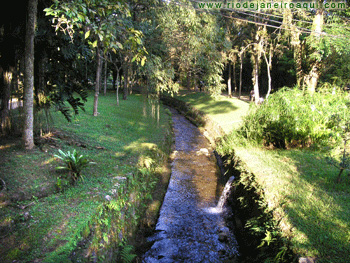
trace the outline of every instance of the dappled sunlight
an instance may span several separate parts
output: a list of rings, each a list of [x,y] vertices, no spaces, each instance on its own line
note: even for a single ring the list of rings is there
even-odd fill
[[[13,143],[7,143],[9,144],[1,145],[0,146],[0,150],[10,149],[11,148],[15,146],[17,144]]]
[[[176,97],[189,103],[197,109],[203,112],[214,120],[227,133],[237,128],[241,125],[242,119],[248,112],[249,108],[249,103],[243,101],[236,98],[231,98],[224,96],[219,96],[216,98],[211,97],[209,94],[201,93],[185,93]]]
[[[133,142],[127,146],[124,147],[125,150],[130,151],[137,151],[142,152],[148,150],[152,150],[153,148],[157,148],[157,145],[154,143],[144,142],[145,140],[145,138],[141,138],[138,140]]]
[[[234,111],[238,109],[235,105],[230,99],[221,97],[217,98],[212,98],[209,94],[203,93],[189,93],[191,94],[180,95],[179,98],[183,97],[185,101],[196,107],[199,110],[203,111],[208,114],[214,114],[212,115],[219,114],[228,113]]]
[[[42,162],[41,165],[41,166],[45,166],[51,164],[57,160],[57,159],[53,157],[48,159],[47,160]]]

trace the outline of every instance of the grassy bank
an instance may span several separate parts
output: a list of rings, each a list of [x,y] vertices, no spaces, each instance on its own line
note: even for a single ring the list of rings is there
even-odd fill
[[[244,144],[233,134],[225,139],[218,149],[222,155],[233,154],[241,160],[248,171],[254,174],[254,178],[263,191],[264,198],[269,210],[273,213],[274,218],[282,232],[283,237],[290,241],[295,254],[316,259],[320,262],[348,262],[350,251],[350,178],[344,176],[342,183],[336,184],[335,180],[339,171],[325,160],[330,152],[312,149],[271,150],[245,142]],[[219,125],[227,126],[226,120],[239,120],[240,115],[235,112],[240,112],[238,104],[228,107],[225,102],[216,101],[205,95],[196,95],[182,96],[182,99],[187,101],[211,116]],[[225,117],[212,114],[225,111]],[[267,242],[263,245],[267,247]],[[225,101],[231,99],[225,98]]]
[[[191,92],[192,93],[185,92],[178,95],[174,97],[188,103],[200,111],[204,112],[208,116],[218,123],[225,132],[228,133],[239,126],[242,122],[242,118],[247,112],[249,107],[248,103],[243,101],[236,98],[231,98],[224,96],[219,96],[218,98],[214,99],[209,95],[205,93]]]
[[[134,234],[138,224],[143,223],[146,204],[154,208],[150,213],[155,213],[160,202],[156,200],[152,204],[151,197],[155,186],[165,186],[168,179],[163,173],[171,143],[170,115],[160,106],[151,104],[140,96],[132,95],[117,108],[115,94],[99,97],[99,117],[92,117],[93,96],[90,96],[86,105],[86,112],[82,112],[69,124],[60,113],[51,111],[54,126],[48,135],[36,139],[37,148],[30,152],[23,151],[19,145],[19,138],[2,139],[0,147],[0,177],[6,182],[7,190],[1,197],[0,224],[1,235],[0,248],[1,262],[19,261],[56,262],[82,261],[85,257],[90,260],[95,257],[116,260],[114,251]],[[58,149],[65,151],[76,149],[80,153],[88,156],[89,161],[94,162],[83,170],[83,180],[78,181],[74,187],[67,187],[63,192],[57,192],[57,178],[62,174],[54,169],[60,164],[53,155],[58,153]],[[165,191],[158,191],[158,197]]]

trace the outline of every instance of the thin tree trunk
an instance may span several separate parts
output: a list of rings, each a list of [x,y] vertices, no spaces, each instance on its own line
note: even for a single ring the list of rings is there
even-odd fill
[[[127,60],[124,64],[124,87],[123,96],[123,100],[126,100],[128,95],[128,68],[129,70],[127,63],[128,65]]]
[[[255,103],[258,104],[259,102],[260,97],[259,92],[259,83],[258,79],[259,75],[259,59],[258,55],[254,55],[255,58],[254,59],[253,77],[254,89]]]
[[[305,83],[307,87],[308,92],[312,95],[316,90],[317,85],[319,77],[320,77],[320,70],[321,64],[319,59],[316,59],[313,63],[310,71],[308,75],[305,79]],[[316,15],[313,22],[313,33],[310,35],[315,37],[313,41],[315,41],[319,42],[319,39],[322,32],[323,22],[323,11],[324,10],[321,9],[317,10]],[[317,56],[321,56],[321,55],[319,50],[315,50],[315,52]],[[319,1],[319,3],[322,7],[322,1]]]
[[[271,75],[272,59],[272,50],[270,50],[269,53],[269,58],[268,60],[265,52],[263,52],[265,60],[265,62],[267,66],[268,82],[268,91],[266,97],[267,100],[271,92]]]
[[[341,174],[343,173],[344,169],[342,166],[340,169],[340,171],[337,177],[336,182],[339,183],[341,182]]]
[[[24,123],[23,140],[25,148],[29,150],[34,147],[34,124],[33,100],[34,78],[34,48],[35,28],[36,24],[37,10],[38,0],[28,0],[28,17],[26,29],[25,46],[25,60],[24,83],[24,103],[23,107],[24,111]]]
[[[227,85],[228,89],[228,95],[231,99],[232,96],[232,92],[231,81],[232,70],[231,72],[231,65],[232,64],[228,63],[229,72],[228,73],[228,81]]]
[[[98,116],[98,99],[100,87],[100,83],[102,67],[102,63],[100,53],[100,51],[99,46],[96,51],[97,66],[96,73],[95,91],[94,100],[93,112],[93,116]]]
[[[232,74],[233,72],[234,86],[234,93],[237,94],[237,90],[236,75],[236,69],[235,71],[236,65],[236,59],[233,64],[233,70]]]

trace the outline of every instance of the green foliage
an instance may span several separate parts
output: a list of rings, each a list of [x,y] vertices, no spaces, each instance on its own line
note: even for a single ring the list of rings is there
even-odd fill
[[[252,105],[249,114],[245,117],[243,125],[239,132],[245,137],[269,145],[279,148],[302,146],[307,146],[314,143],[328,143],[331,136],[337,143],[341,139],[340,128],[341,124],[350,114],[349,104],[346,99],[347,94],[334,88],[325,88],[312,96],[305,94],[300,90],[296,89],[283,89],[271,95],[263,105],[259,106]]]
[[[193,6],[186,1],[181,1],[181,5],[171,2],[162,8],[157,14],[157,19],[161,41],[164,51],[158,56],[165,61],[169,62],[174,71],[177,78],[182,84],[188,88],[203,86],[205,90],[211,94],[219,94],[224,87],[223,82],[222,74],[224,66],[224,60],[223,51],[230,48],[231,44],[225,37],[225,33],[220,26],[218,22],[218,18],[213,14],[197,12]]]
[[[61,160],[65,165],[56,167],[57,170],[68,170],[69,174],[67,179],[69,180],[70,184],[74,185],[77,180],[81,177],[81,172],[89,163],[89,162],[86,156],[80,154],[74,149],[72,153],[69,151],[66,153],[61,150],[58,150],[58,151],[60,155],[55,155],[53,156]],[[60,190],[64,185],[64,180],[63,182],[61,178],[57,180],[57,185]]]
[[[347,151],[347,143],[350,139],[350,122],[347,122],[343,128],[343,148],[341,152],[339,153],[340,157],[339,160],[333,159],[335,158],[327,157],[326,159],[328,163],[338,168],[339,170],[338,176],[336,181],[339,183],[341,181],[341,177],[342,173],[346,170],[350,170],[350,155]]]
[[[349,73],[350,47],[347,42],[350,36],[349,28],[343,25],[347,23],[348,17],[341,11],[335,11],[325,17],[324,35],[319,42],[309,37],[309,42],[312,47],[320,51],[323,61],[321,70],[322,74],[321,78],[323,82],[330,82],[336,80],[337,85],[343,86],[349,84]]]
[[[244,244],[241,248],[242,257],[240,261],[245,262],[292,262],[292,254],[289,242],[282,236],[278,222],[274,216],[272,211],[267,202],[264,191],[257,181],[255,175],[247,171],[235,155],[231,153],[225,156],[227,172],[231,174],[233,172],[237,177],[234,183],[237,199],[234,201],[235,213],[239,214],[239,218],[242,226],[238,225],[236,231],[236,236],[239,242]]]
[[[149,92],[157,92],[155,93],[163,92],[174,93],[178,92],[179,88],[179,84],[173,81],[174,77],[174,70],[169,62],[162,61],[161,57],[156,56],[152,54],[148,58],[144,68],[141,69],[141,74],[147,77],[147,81]]]
[[[136,255],[132,253],[133,249],[134,249],[133,246],[129,245],[125,245],[123,246],[122,247],[120,253],[121,262],[124,263],[131,263],[135,259]]]

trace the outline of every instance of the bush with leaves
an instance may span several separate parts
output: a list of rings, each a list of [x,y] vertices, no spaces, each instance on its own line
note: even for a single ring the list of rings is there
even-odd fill
[[[245,118],[242,126],[239,132],[245,137],[252,140],[279,148],[293,147],[298,146],[307,146],[314,143],[328,143],[331,136],[335,142],[341,142],[341,137],[338,126],[343,117],[350,115],[350,108],[346,93],[338,89],[326,87],[311,96],[298,89],[290,89],[284,88],[273,94],[260,106],[253,105],[249,113]]]
[[[340,119],[343,121],[340,121],[340,125],[339,125],[341,130],[343,141],[342,151],[339,153],[340,157],[338,161],[334,158],[330,157],[330,156],[326,158],[327,162],[332,165],[339,169],[339,172],[336,180],[337,184],[341,182],[341,176],[344,171],[349,171],[349,176],[350,174],[350,155],[347,151],[347,144],[349,140],[350,142],[350,116],[346,116],[349,118],[347,119]]]
[[[58,188],[61,190],[66,184],[67,186],[67,181],[72,185],[74,185],[77,180],[81,177],[82,177],[81,172],[83,168],[87,166],[90,162],[88,160],[86,156],[79,154],[74,148],[73,152],[67,151],[67,153],[63,152],[62,150],[58,150],[60,155],[55,155],[53,156],[61,160],[64,164],[64,165],[56,167],[57,170],[67,170],[69,175],[65,178],[58,178],[57,183]]]

